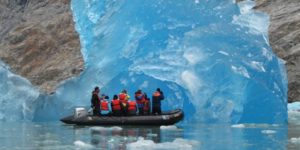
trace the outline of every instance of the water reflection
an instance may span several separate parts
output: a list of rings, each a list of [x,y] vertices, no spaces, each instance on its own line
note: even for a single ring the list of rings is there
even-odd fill
[[[160,143],[161,141],[161,131],[159,127],[141,127],[125,126],[127,127],[119,128],[109,127],[105,128],[101,127],[100,128],[94,127],[90,128],[91,138],[91,144],[98,148],[107,149],[126,149],[126,144],[133,142],[135,142],[139,137],[143,137],[145,139],[154,141],[156,143]]]
[[[287,129],[288,129],[286,125],[279,125],[257,124],[248,124],[235,128],[230,125],[226,124],[199,124],[195,125],[185,125],[181,128],[184,128],[184,139],[194,139],[201,142],[201,149],[212,149],[233,150],[243,150],[264,149],[271,149],[282,150],[286,149],[287,139]]]
[[[204,149],[241,150],[264,149],[274,149],[278,150],[287,149],[298,149],[299,145],[293,145],[287,141],[292,137],[300,137],[300,130],[299,126],[289,126],[289,132],[287,126],[283,125],[271,125],[251,124],[241,128],[234,128],[230,125],[214,124],[181,124],[176,126],[179,128],[171,129],[160,129],[160,127],[150,127],[146,126],[142,127],[133,126],[117,127],[98,127],[65,125],[60,123],[53,123],[0,123],[0,149],[73,149],[84,149],[73,143],[76,141],[81,141],[87,145],[90,145],[94,149],[126,149],[126,145],[129,143],[136,142],[141,137],[147,140],[151,140],[157,143],[163,143],[172,142],[177,138],[181,138],[187,140],[194,140],[200,143],[197,147],[193,147],[193,149]]]
[[[288,147],[289,150],[298,150],[300,146],[300,141],[296,142],[293,142],[289,139],[296,138],[300,138],[300,125],[298,124],[289,124],[288,137],[289,140]]]

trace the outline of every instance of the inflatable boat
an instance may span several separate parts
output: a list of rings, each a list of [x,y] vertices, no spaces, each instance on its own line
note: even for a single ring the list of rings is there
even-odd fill
[[[168,112],[163,112],[162,114],[158,115],[144,115],[124,116],[114,116],[110,115],[100,116],[93,116],[88,113],[84,108],[76,108],[74,113],[75,114],[61,119],[61,121],[67,124],[82,125],[103,125],[101,126],[108,125],[150,125],[154,126],[163,125],[172,125],[178,122],[183,119],[184,115],[183,111],[180,109],[173,110]]]

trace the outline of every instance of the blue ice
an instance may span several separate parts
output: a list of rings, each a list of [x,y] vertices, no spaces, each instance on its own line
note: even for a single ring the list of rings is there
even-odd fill
[[[225,123],[285,123],[287,119],[287,85],[286,72],[282,60],[275,56],[269,44],[267,33],[269,19],[267,15],[251,10],[255,2],[247,1],[237,4],[232,0],[149,0],[145,1],[137,0],[72,0],[72,7],[74,19],[80,38],[85,64],[85,70],[79,77],[71,79],[61,84],[54,95],[49,96],[40,94],[34,101],[35,108],[31,119],[36,120],[47,120],[56,119],[68,113],[73,107],[78,105],[89,106],[91,90],[97,85],[102,88],[102,92],[111,95],[116,94],[122,89],[127,89],[133,98],[134,90],[141,89],[150,95],[158,86],[164,91],[166,96],[162,106],[165,111],[176,108],[182,108],[185,113],[185,122]],[[31,97],[23,97],[25,105],[31,104]],[[7,89],[14,88],[1,83],[1,88]],[[1,103],[10,97],[1,97]],[[8,116],[6,112],[0,110],[1,115]],[[17,112],[22,112],[23,106],[20,110],[13,108]],[[28,85],[29,90],[32,85]]]

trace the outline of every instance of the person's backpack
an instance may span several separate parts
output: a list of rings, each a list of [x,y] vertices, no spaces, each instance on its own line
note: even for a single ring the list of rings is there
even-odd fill
[[[137,94],[136,96],[136,100],[140,100],[138,101],[143,100],[143,95],[141,94]]]

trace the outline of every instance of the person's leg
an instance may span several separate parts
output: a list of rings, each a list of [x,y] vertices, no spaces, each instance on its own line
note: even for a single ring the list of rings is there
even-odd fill
[[[100,112],[101,114],[100,108],[98,108],[96,107],[93,111],[93,115],[96,116],[100,116],[101,115]]]
[[[143,107],[138,108],[139,112],[139,115],[143,115]]]
[[[126,111],[126,105],[125,107],[122,103],[121,108],[120,114],[123,116],[125,115]]]
[[[121,116],[121,110],[117,110],[116,113],[117,116]]]
[[[158,113],[157,108],[157,106],[153,106],[152,113],[153,114],[154,114]]]
[[[129,104],[127,102],[126,104],[125,111],[125,115],[129,114],[128,113]]]
[[[132,116],[137,114],[136,113],[135,111],[134,111],[129,111],[128,114]]]
[[[160,105],[157,109],[157,113],[160,114],[161,114],[161,109]]]
[[[149,111],[143,111],[144,113],[144,115],[149,115]]]
[[[125,116],[127,115],[127,109],[128,111],[127,107],[124,107],[122,110],[122,115]]]
[[[121,111],[119,110],[114,110],[113,113],[114,116],[121,116]]]
[[[93,116],[97,116],[97,112],[99,112],[95,109],[93,109]]]

